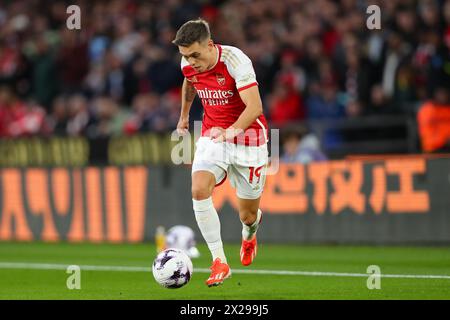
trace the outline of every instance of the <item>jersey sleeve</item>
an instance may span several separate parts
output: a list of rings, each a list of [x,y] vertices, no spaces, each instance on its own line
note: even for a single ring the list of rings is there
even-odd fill
[[[256,75],[250,58],[239,49],[233,47],[223,48],[223,59],[231,76],[234,78],[238,91],[241,91],[258,84],[256,79]]]
[[[189,65],[189,64],[184,56],[182,56],[181,59],[180,65],[182,72],[184,68]]]
[[[182,56],[180,65],[183,76],[189,81],[188,77],[191,77],[194,73],[195,75],[195,70],[191,67],[185,57],[183,57]]]

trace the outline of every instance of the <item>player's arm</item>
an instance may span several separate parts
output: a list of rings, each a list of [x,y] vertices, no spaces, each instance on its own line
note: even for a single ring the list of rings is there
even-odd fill
[[[177,130],[179,134],[187,134],[189,127],[189,112],[196,94],[196,91],[193,85],[185,78],[183,82],[182,89],[182,94],[181,109],[180,118],[177,125]]]
[[[231,127],[230,129],[235,129],[241,132],[245,131],[263,112],[262,103],[257,84],[239,92],[241,99],[244,103],[246,107],[237,120]]]
[[[228,128],[226,130],[221,128],[212,128],[215,129],[211,131],[211,136],[215,142],[220,142],[224,141],[231,140],[238,135],[244,132],[263,112],[262,103],[257,84],[245,89],[246,90],[239,91],[240,96],[246,107],[237,120]]]

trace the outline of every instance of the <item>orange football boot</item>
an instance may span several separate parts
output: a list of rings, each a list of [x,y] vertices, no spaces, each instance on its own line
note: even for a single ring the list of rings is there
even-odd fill
[[[231,276],[231,271],[229,265],[226,263],[222,263],[220,258],[216,258],[210,268],[211,270],[211,274],[209,278],[207,279],[206,283],[208,287],[217,286],[223,283],[223,281]]]
[[[242,265],[246,266],[250,265],[256,256],[257,252],[257,244],[256,233],[253,238],[254,239],[248,240],[242,239],[242,242],[240,252],[240,257]],[[261,217],[259,223],[260,225],[262,221],[262,214],[261,212]]]
[[[240,252],[240,256],[242,265],[246,266],[250,265],[256,256],[257,252],[257,242],[256,235],[255,235],[252,240],[246,240],[242,239],[242,243]]]

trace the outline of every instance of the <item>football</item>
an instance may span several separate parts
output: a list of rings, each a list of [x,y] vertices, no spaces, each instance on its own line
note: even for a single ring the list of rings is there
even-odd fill
[[[192,261],[184,251],[174,248],[168,248],[158,254],[153,263],[152,269],[155,280],[162,286],[166,288],[179,288],[187,284],[191,279],[193,272],[193,268]]]

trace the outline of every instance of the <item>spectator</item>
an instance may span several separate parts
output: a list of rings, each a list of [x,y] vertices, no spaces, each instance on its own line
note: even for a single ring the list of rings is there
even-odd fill
[[[312,162],[328,160],[321,150],[319,139],[315,135],[311,133],[307,133],[303,127],[295,128],[288,129],[283,138],[283,153],[280,160],[285,163],[299,163],[306,164]]]
[[[308,120],[314,120],[312,121],[339,119],[346,116],[345,106],[343,104],[338,98],[338,94],[337,85],[331,81],[320,83],[313,83],[311,87],[311,94],[306,103],[307,107]],[[341,144],[343,139],[341,134],[336,130],[332,129],[325,132],[325,133],[323,142],[326,148],[332,148]]]
[[[289,87],[290,85],[294,91],[300,92],[304,91],[306,86],[306,77],[305,73],[303,69],[297,65],[297,53],[292,50],[287,50],[282,53],[280,61],[280,69],[275,76],[277,81],[282,81],[289,82]]]
[[[106,96],[100,96],[93,101],[92,110],[93,121],[87,129],[87,135],[93,138],[122,135],[124,126],[130,115],[128,111],[120,107],[116,101],[110,97]]]
[[[86,130],[88,126],[92,123],[92,118],[89,112],[88,107],[88,101],[83,95],[79,94],[74,94],[68,98],[67,106],[68,112],[67,133],[72,136],[77,136],[81,135],[86,134]]]
[[[37,35],[34,42],[35,52],[31,55],[30,60],[32,61],[33,67],[32,81],[31,83],[33,95],[37,102],[44,106],[46,110],[49,110],[52,101],[59,91],[59,84],[56,66],[56,62],[55,57],[48,39],[43,34]]]
[[[357,101],[359,103],[368,104],[369,90],[371,77],[369,65],[367,60],[362,58],[357,50],[355,51],[347,51],[345,57],[346,68],[340,78],[343,85],[342,91],[345,95],[345,99],[349,102]]]
[[[4,86],[0,88],[0,137],[20,137],[29,136],[41,133],[43,134],[47,132],[45,121],[45,113],[42,107],[31,101],[26,103],[18,99],[14,92],[8,87]]]
[[[142,39],[140,34],[134,30],[132,18],[126,15],[122,15],[118,17],[115,27],[115,40],[112,44],[112,54],[124,64],[130,61],[139,48],[141,43]]]
[[[302,98],[299,92],[295,88],[294,79],[287,74],[282,76],[276,84],[275,89],[272,95],[269,99],[269,118],[273,126],[278,127],[282,127],[288,123],[294,121],[302,121],[305,117],[305,109]]]
[[[387,49],[383,67],[382,85],[385,95],[390,98],[394,96],[395,92],[396,79],[397,71],[401,63],[403,63],[409,50],[406,44],[398,33],[393,33],[389,35],[388,42],[388,47]]]
[[[47,122],[51,131],[54,135],[62,136],[67,135],[68,114],[66,98],[62,96],[58,96],[60,97],[55,98],[53,102],[52,111],[51,115],[48,116]]]
[[[382,84],[375,84],[371,89],[370,98],[370,102],[365,111],[365,115],[378,115],[389,114],[394,111],[392,107],[391,107],[389,99],[387,98],[381,85]]]
[[[419,43],[413,54],[411,63],[415,76],[414,78],[413,89],[416,93],[415,98],[421,100],[425,100],[428,96],[430,86],[433,86],[434,80],[429,78],[430,74],[430,67],[431,63],[435,58],[441,41],[439,35],[435,31],[429,30],[419,32]]]
[[[312,92],[306,103],[307,109],[308,119],[314,120],[327,119],[332,119],[341,118],[345,116],[345,108],[343,104],[338,100],[338,91],[337,84],[332,81],[324,81],[326,82],[312,84],[313,89],[311,90]]]
[[[162,103],[161,97],[155,93],[143,94],[136,97],[133,102],[133,109],[134,113],[132,117],[127,121],[126,126],[128,132],[132,131],[137,132],[137,131],[144,132],[164,132],[169,130],[169,116],[168,112]]]
[[[415,11],[411,6],[400,4],[397,8],[395,15],[395,25],[394,29],[405,42],[408,47],[415,47],[417,44],[416,32],[418,25],[418,20]]]
[[[20,52],[19,48],[7,44],[5,39],[0,38],[0,84],[5,84],[11,86],[13,86],[15,91],[19,94],[24,95],[28,94],[30,89],[30,66],[29,62],[24,55]]]
[[[61,81],[62,90],[65,92],[70,93],[76,92],[82,89],[82,83],[87,74],[89,69],[88,50],[87,43],[84,38],[86,38],[84,34],[77,33],[65,28],[61,32],[61,40],[62,44],[56,58],[57,69],[59,72],[59,78]]]
[[[449,88],[450,86],[450,68],[448,67],[450,64],[450,24],[444,33],[442,41],[440,41],[439,45],[435,53],[430,60],[429,67],[428,82],[429,88],[428,92],[432,93],[437,86],[443,85]]]
[[[140,94],[149,93],[152,88],[152,84],[150,80],[150,61],[145,56],[139,55],[133,60],[132,60],[125,70],[124,93],[124,99],[126,104],[131,104],[134,96]]]
[[[450,152],[450,96],[448,87],[439,87],[435,89],[433,99],[424,103],[418,113],[417,118],[421,143],[423,151],[428,152]]]

